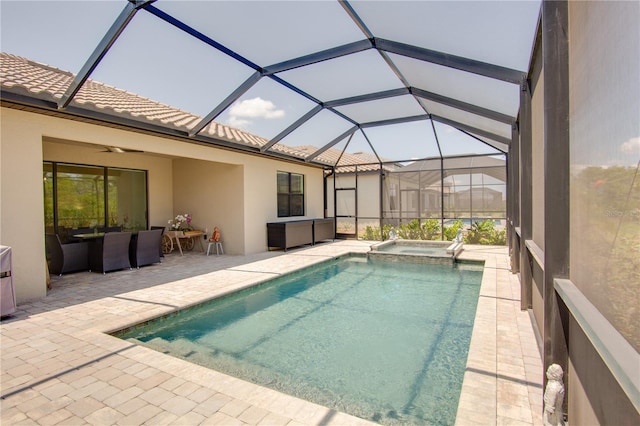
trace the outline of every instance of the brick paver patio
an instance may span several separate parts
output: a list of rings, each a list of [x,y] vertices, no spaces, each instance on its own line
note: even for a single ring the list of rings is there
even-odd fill
[[[364,420],[207,369],[110,336],[106,333],[167,313],[348,252],[368,252],[370,243],[359,241],[337,241],[293,250],[268,252],[246,256],[204,256],[202,252],[174,253],[165,256],[162,264],[104,275],[95,273],[79,273],[53,278],[53,288],[44,300],[21,304],[16,314],[3,320],[0,326],[1,371],[1,425],[246,425],[341,425],[372,424]],[[467,246],[461,258],[485,260],[485,271],[457,419],[457,424],[541,425],[542,397],[542,365],[528,313],[520,311],[518,278],[510,272],[506,247]]]

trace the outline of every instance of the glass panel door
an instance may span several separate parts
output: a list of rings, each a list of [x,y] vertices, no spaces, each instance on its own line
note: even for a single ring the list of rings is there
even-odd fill
[[[114,227],[126,230],[135,231],[147,229],[147,207],[146,184],[146,172],[139,170],[131,170],[108,168],[108,227]]]
[[[104,189],[104,167],[99,167],[57,164],[55,188],[57,212],[58,231],[63,239],[83,228],[100,228],[105,226]]]

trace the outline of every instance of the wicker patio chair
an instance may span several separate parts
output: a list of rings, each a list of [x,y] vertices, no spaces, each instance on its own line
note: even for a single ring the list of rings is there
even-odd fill
[[[46,234],[45,239],[46,255],[50,273],[62,276],[65,273],[79,271],[89,271],[88,250],[88,243],[82,242],[62,244],[58,234]]]
[[[163,230],[158,229],[148,230],[139,231],[135,237],[131,241],[129,254],[131,266],[139,269],[140,266],[143,266],[161,262],[159,249],[161,242]]]
[[[132,232],[112,232],[104,234],[102,238],[89,242],[89,262],[92,271],[105,273],[111,271],[123,269],[131,269],[129,257],[129,246]]]

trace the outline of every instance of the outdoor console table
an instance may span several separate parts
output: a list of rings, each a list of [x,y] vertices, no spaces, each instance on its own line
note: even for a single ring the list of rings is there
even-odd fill
[[[313,219],[313,243],[315,244],[316,242],[329,239],[334,240],[335,238],[335,223],[334,218],[323,218],[319,219]]]
[[[268,237],[268,247],[283,248],[286,252],[287,248],[309,244],[313,244],[313,220],[296,220],[298,221],[277,222],[267,223]]]

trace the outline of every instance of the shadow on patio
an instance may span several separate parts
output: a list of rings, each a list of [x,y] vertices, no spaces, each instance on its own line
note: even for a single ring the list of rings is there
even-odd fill
[[[284,251],[271,251],[248,255],[214,255],[206,256],[199,250],[185,251],[183,256],[176,252],[165,255],[162,259],[162,263],[145,266],[139,269],[125,270],[110,272],[105,275],[94,272],[80,272],[65,274],[63,276],[51,275],[51,288],[47,293],[47,297],[42,300],[19,305],[17,311],[12,315],[2,319],[3,323],[22,319],[26,316],[33,315],[109,297],[115,297],[119,295],[168,283],[198,276],[283,255]],[[289,253],[304,251],[311,247],[306,246],[289,250]]]

